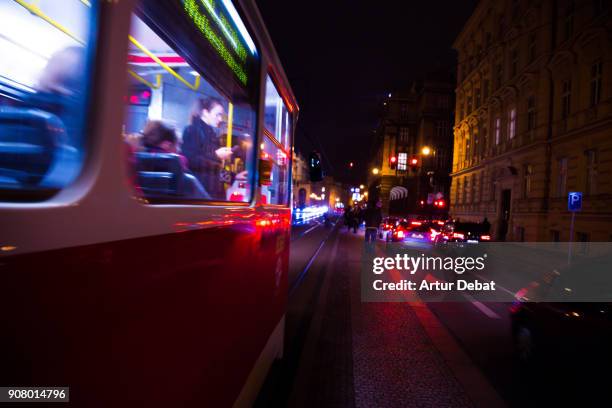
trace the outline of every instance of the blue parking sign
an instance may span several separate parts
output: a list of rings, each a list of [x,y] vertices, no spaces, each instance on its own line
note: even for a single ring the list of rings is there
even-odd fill
[[[579,211],[582,209],[582,192],[569,192],[568,195],[568,211],[574,212]]]

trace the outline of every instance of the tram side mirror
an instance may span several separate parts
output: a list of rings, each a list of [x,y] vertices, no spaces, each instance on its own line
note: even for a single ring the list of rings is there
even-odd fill
[[[319,154],[316,151],[310,152],[308,164],[309,168],[309,177],[311,182],[318,182],[323,180],[323,176],[322,172],[321,161]]]
[[[266,158],[260,158],[258,166],[259,178],[259,185],[268,186],[272,184],[272,171],[273,165],[272,161]]]

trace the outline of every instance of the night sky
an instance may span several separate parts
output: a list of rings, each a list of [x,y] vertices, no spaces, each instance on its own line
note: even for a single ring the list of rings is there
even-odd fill
[[[409,83],[432,72],[455,71],[455,54],[450,46],[475,7],[477,0],[441,1],[310,1],[256,0],[300,106],[300,113],[296,133],[296,149],[305,154],[314,149],[322,151],[324,171],[342,181],[365,182],[366,166],[372,153],[373,131],[377,125],[379,108],[383,97],[389,92],[407,87]],[[354,161],[356,165],[354,172],[348,171],[349,161]]]

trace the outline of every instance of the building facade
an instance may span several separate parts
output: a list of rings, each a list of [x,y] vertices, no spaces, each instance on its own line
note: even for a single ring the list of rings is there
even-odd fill
[[[369,182],[370,190],[374,187],[378,187],[377,192],[383,203],[383,212],[389,214],[406,214],[418,212],[432,206],[434,199],[448,201],[447,197],[450,189],[450,171],[452,154],[453,98],[453,80],[448,76],[443,79],[430,79],[414,83],[409,90],[388,94],[384,101],[382,117],[376,133],[376,145],[374,159],[370,165]],[[377,174],[371,173],[375,168]]]
[[[454,43],[458,56],[458,66],[451,196],[451,215],[462,220],[481,221],[486,216],[491,223],[494,236],[499,240],[524,241],[612,241],[612,24],[609,1],[526,0],[482,0]],[[570,237],[570,214],[567,210],[567,196],[570,191],[583,192],[583,209],[576,217],[574,237]]]
[[[298,152],[294,151],[292,163],[292,198],[293,208],[303,208],[314,205],[321,206],[325,205],[332,209],[336,208],[336,203],[342,202],[345,206],[349,201],[348,189],[344,187],[341,183],[334,180],[333,177],[325,176],[322,181],[314,183],[310,181],[308,160]]]

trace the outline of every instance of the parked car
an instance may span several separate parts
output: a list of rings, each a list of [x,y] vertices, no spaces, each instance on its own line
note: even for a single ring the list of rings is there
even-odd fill
[[[612,290],[612,257],[608,255],[590,259],[560,271],[555,270],[545,274],[539,279],[517,292],[515,301],[509,309],[512,326],[512,334],[516,355],[523,366],[533,365],[546,357],[569,363],[593,363],[600,360],[609,367],[612,360]]]

